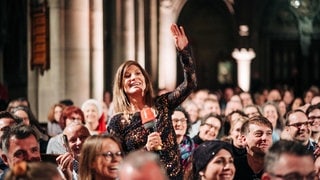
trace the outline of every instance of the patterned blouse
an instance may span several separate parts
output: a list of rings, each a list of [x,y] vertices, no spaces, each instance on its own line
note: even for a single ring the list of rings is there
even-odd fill
[[[185,100],[196,87],[197,82],[196,81],[195,66],[191,54],[190,48],[186,48],[178,53],[179,58],[184,70],[184,81],[173,91],[162,95],[155,98],[154,103],[154,107],[157,113],[157,131],[161,133],[162,146],[162,150],[158,153],[162,162],[165,166],[168,175],[170,179],[182,179],[182,167],[180,161],[179,147],[176,141],[176,135],[172,124],[171,117],[173,110]],[[133,114],[128,114],[120,113],[115,115],[110,119],[110,123],[108,127],[108,132],[113,135],[117,136],[122,141],[122,145],[125,152],[128,153],[135,150],[141,149],[147,144],[147,137],[152,131],[143,127],[140,115],[141,113],[137,112]]]

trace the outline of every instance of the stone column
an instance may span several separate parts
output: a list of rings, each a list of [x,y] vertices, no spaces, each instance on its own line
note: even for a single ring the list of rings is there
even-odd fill
[[[92,80],[91,95],[94,98],[98,100],[102,100],[103,99],[104,71],[104,66],[103,39],[104,41],[103,34],[103,0],[91,0],[90,3],[90,43],[92,68],[91,71]]]
[[[164,0],[160,1],[159,34],[159,85],[159,89],[163,89],[172,90],[176,87],[176,52],[174,43],[173,39],[171,35],[170,28],[171,24],[174,23],[172,13],[172,1],[170,0]]]
[[[66,0],[65,3],[65,56],[66,60],[65,62],[66,94],[66,98],[72,99],[76,105],[80,106],[85,100],[89,98],[90,92],[90,40],[89,33],[90,29],[89,10],[89,0]]]
[[[144,67],[145,67],[146,62],[145,55],[145,17],[144,8],[145,4],[144,0],[138,0],[137,3],[137,13],[136,13],[138,17],[136,18],[138,19],[137,24],[137,41],[136,39],[137,45],[136,43],[137,49],[137,58],[136,56],[138,63]]]
[[[124,46],[122,47],[124,48],[123,51],[125,60],[131,59],[129,60],[135,60],[136,56],[135,51],[136,51],[135,44],[136,39],[135,38],[135,13],[134,9],[135,5],[134,6],[135,1],[131,0],[124,0],[123,3],[123,11],[124,21],[122,29],[124,38],[123,41]]]

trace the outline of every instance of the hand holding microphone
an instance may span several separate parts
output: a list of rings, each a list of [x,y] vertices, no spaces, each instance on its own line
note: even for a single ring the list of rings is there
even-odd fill
[[[157,132],[156,121],[155,113],[154,112],[151,108],[147,107],[145,109],[144,107],[140,113],[142,121],[142,123],[145,129],[147,129],[151,130],[152,133],[149,134],[147,142],[146,147],[148,150],[153,150],[158,151],[162,150],[162,141],[160,135],[161,134]]]

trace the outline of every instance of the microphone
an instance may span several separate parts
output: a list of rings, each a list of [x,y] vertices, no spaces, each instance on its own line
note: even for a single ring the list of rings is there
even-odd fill
[[[157,132],[156,121],[155,113],[154,112],[151,108],[147,107],[146,107],[142,109],[140,113],[141,119],[142,119],[142,123],[145,129],[150,129],[152,133],[153,132]],[[162,150],[162,146],[161,145],[157,145],[159,146],[155,147],[155,150],[159,151]]]

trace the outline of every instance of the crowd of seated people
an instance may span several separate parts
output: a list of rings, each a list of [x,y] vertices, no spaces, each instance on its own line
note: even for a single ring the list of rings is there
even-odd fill
[[[313,170],[306,174],[299,172],[287,173],[275,174],[279,177],[295,176],[304,177],[319,176],[320,162],[319,158],[320,152],[319,146],[320,142],[320,110],[319,93],[314,93],[314,97],[306,103],[300,104],[298,108],[292,108],[296,97],[287,98],[290,93],[282,94],[280,90],[273,89],[271,95],[266,96],[265,101],[262,105],[256,104],[250,93],[234,94],[226,103],[225,109],[221,108],[219,96],[210,94],[209,90],[202,90],[196,91],[172,111],[170,117],[179,151],[179,160],[183,173],[182,177],[170,177],[167,171],[165,162],[161,160],[162,152],[155,149],[142,148],[132,151],[125,150],[121,138],[109,133],[107,129],[107,119],[102,122],[98,119],[102,116],[101,104],[96,104],[100,101],[90,99],[86,102],[91,108],[83,106],[82,109],[75,105],[64,105],[59,102],[53,105],[49,111],[48,123],[55,123],[56,134],[48,134],[49,129],[39,125],[39,121],[33,114],[26,99],[20,97],[25,101],[22,105],[17,103],[4,111],[0,112],[1,150],[1,179],[17,176],[34,176],[35,179],[40,177],[33,174],[32,168],[45,168],[34,162],[51,163],[46,165],[48,172],[41,175],[56,176],[62,179],[119,179],[119,177],[128,178],[128,165],[133,166],[141,176],[147,177],[150,172],[141,169],[145,166],[157,172],[162,179],[262,179],[273,176],[272,172],[277,171],[268,164],[277,163],[276,159],[270,160],[271,154],[280,153],[278,157],[290,158],[281,154],[288,154],[296,158],[311,156],[313,161],[312,166]],[[98,115],[95,128],[90,131],[87,122],[96,122],[88,120],[89,116],[94,117]],[[30,167],[30,175],[26,170],[21,173],[17,173],[17,169],[25,166]],[[280,102],[286,105],[285,115],[280,113],[279,107]],[[195,99],[199,97],[198,92],[202,95],[202,99],[207,92],[207,98],[200,100],[200,106]],[[134,161],[139,161],[138,155],[144,161],[140,163]],[[99,126],[104,126],[104,131],[99,130]],[[83,110],[87,108],[87,118]],[[235,107],[229,101],[234,101]],[[274,152],[269,154],[269,148]],[[290,150],[288,143],[292,146]],[[56,167],[54,171],[51,166]],[[146,162],[150,160],[150,165]],[[198,126],[192,126],[198,123]]]
[[[296,95],[292,89],[265,89],[259,93],[242,92],[239,88],[228,87],[220,91],[212,92],[206,89],[196,90],[197,82],[195,67],[187,37],[183,28],[173,24],[171,30],[178,54],[178,59],[183,69],[184,79],[174,90],[155,95],[149,75],[137,61],[124,61],[116,71],[111,102],[109,93],[106,103],[95,99],[88,99],[78,106],[69,99],[54,103],[48,111],[48,127],[40,126],[39,120],[32,112],[30,104],[26,98],[19,98],[11,101],[6,110],[0,112],[0,132],[1,144],[0,179],[24,179],[51,178],[73,180],[97,180],[104,179],[117,180],[144,179],[175,180],[185,179],[200,180],[250,180],[279,178],[286,179],[317,179],[320,174],[320,97],[319,87],[313,86],[301,96]],[[301,161],[301,165],[287,168],[288,164],[280,164],[286,161],[294,163]],[[52,163],[45,168],[45,161]],[[44,171],[35,175],[35,171]],[[108,113],[104,108],[109,109]]]

